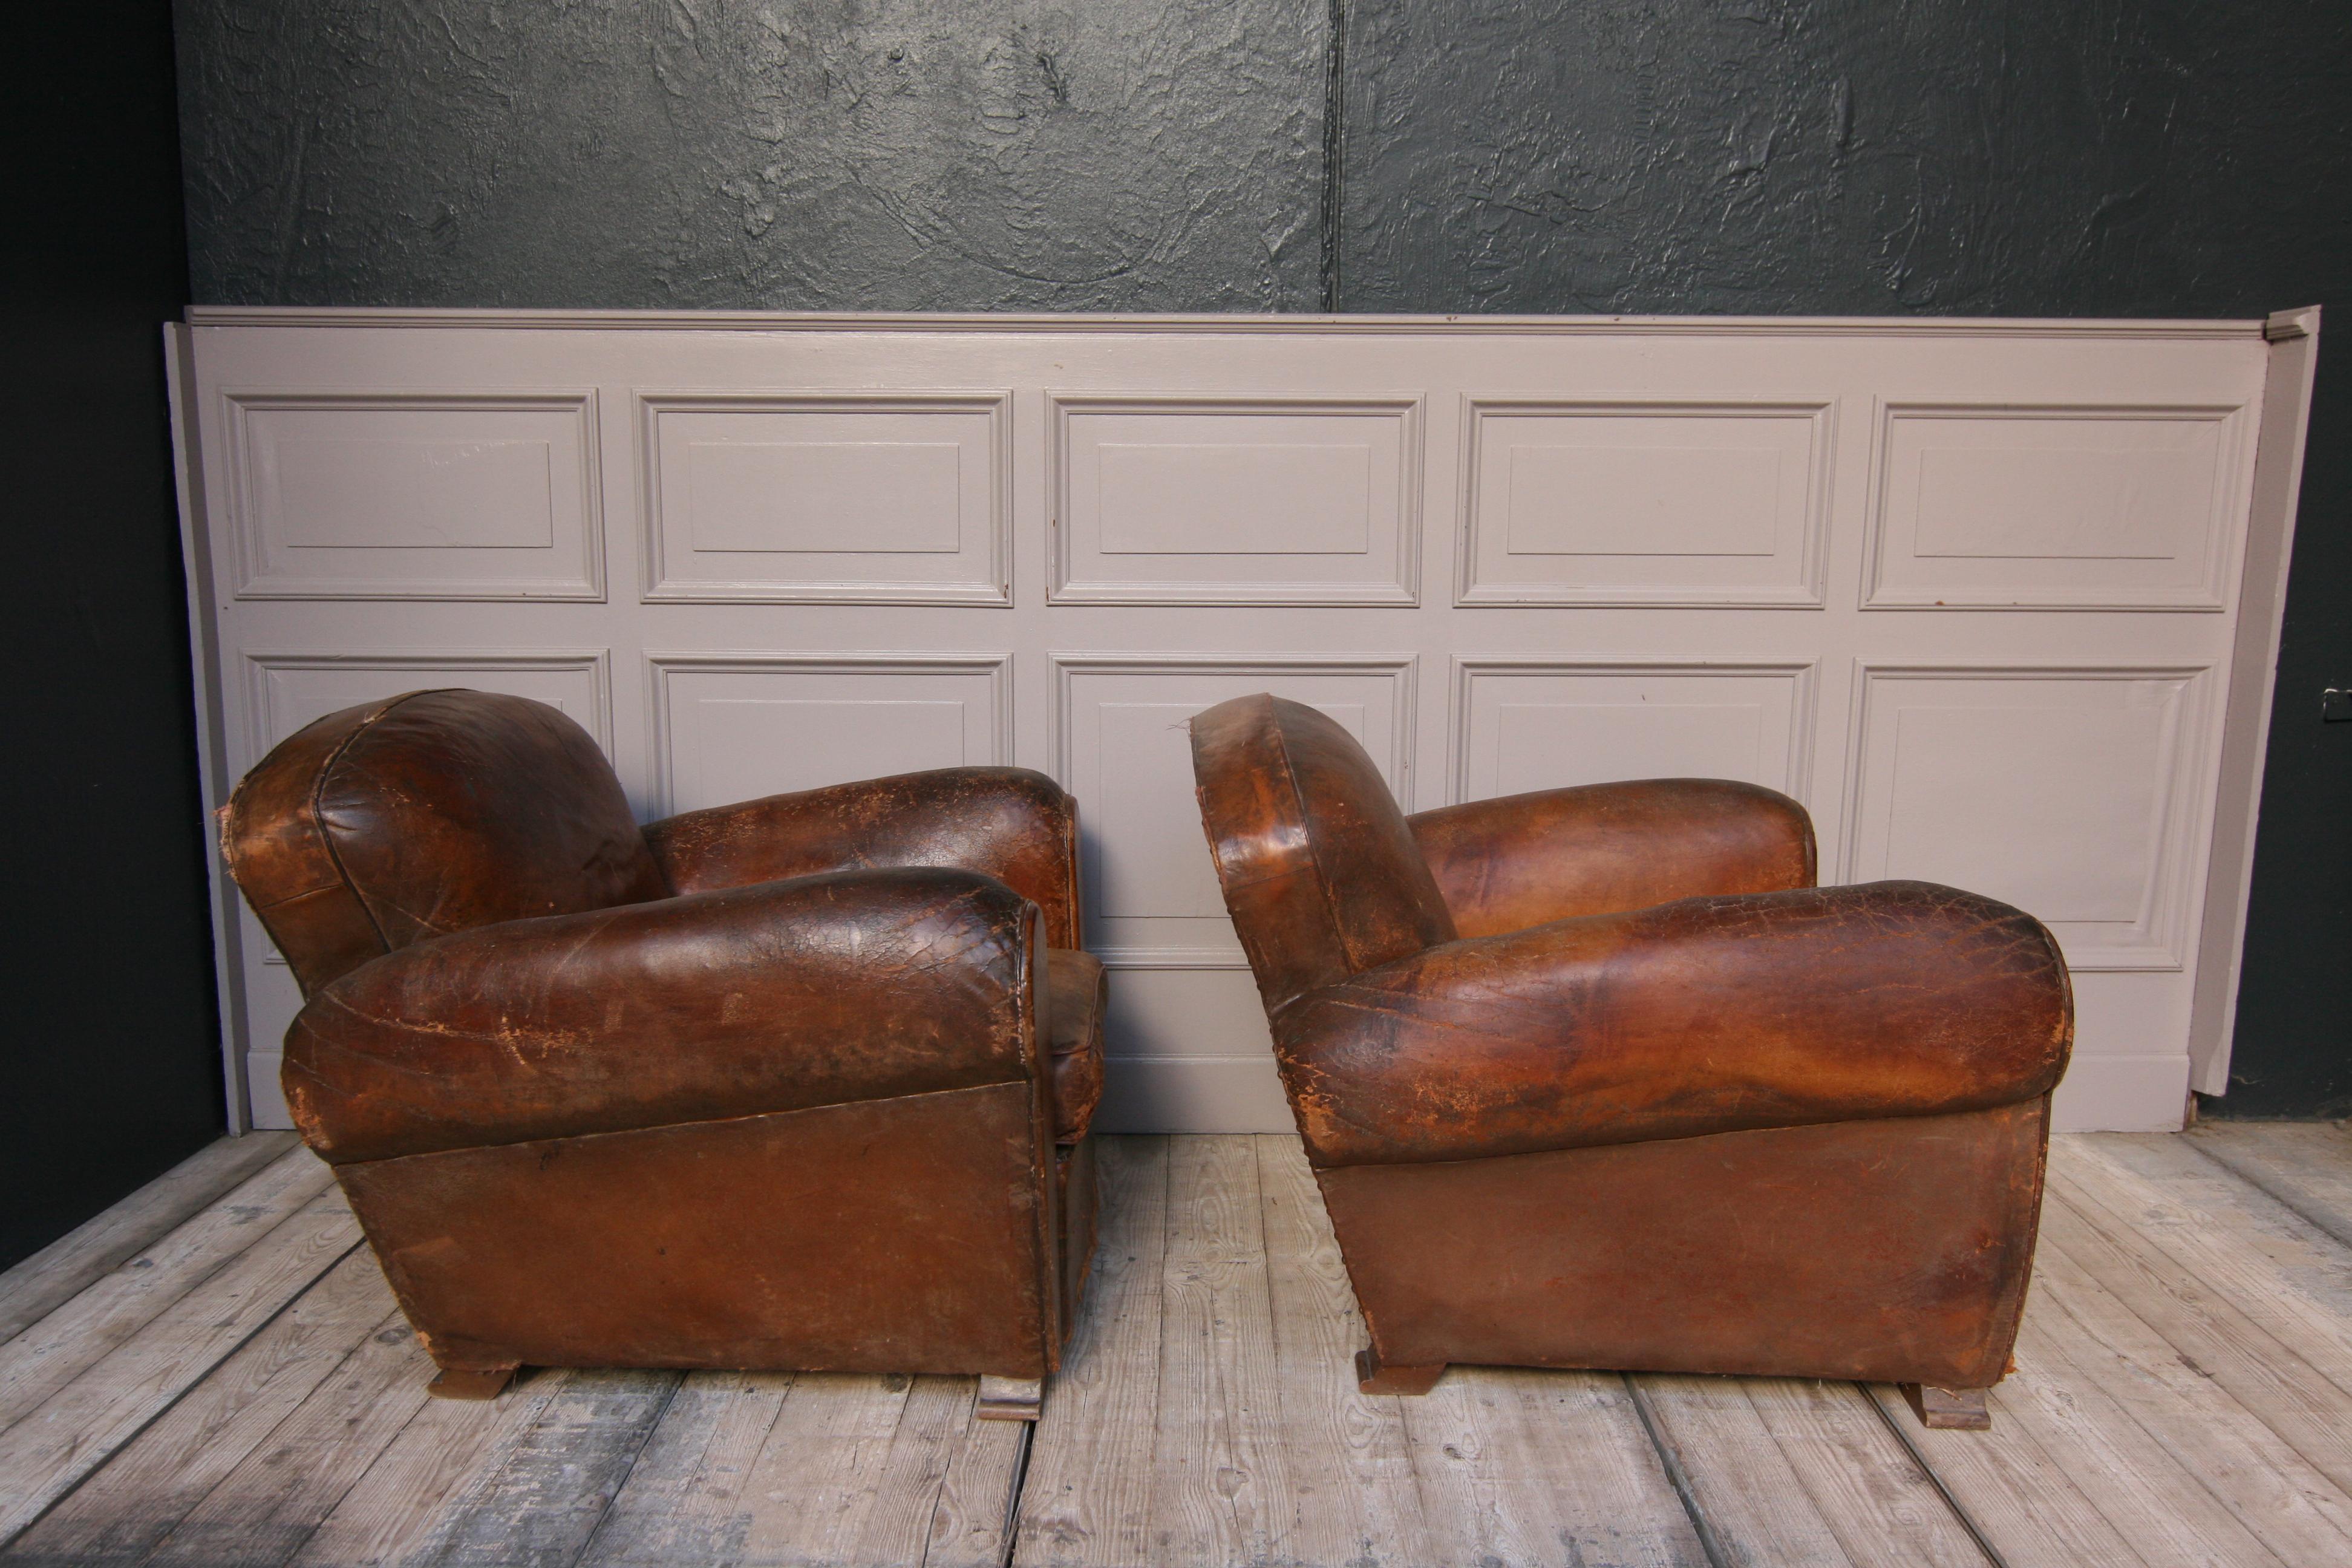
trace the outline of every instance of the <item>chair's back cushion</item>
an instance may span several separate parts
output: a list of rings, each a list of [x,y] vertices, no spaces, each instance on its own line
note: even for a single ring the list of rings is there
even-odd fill
[[[1310,706],[1263,694],[1227,701],[1194,717],[1191,729],[1198,798],[1224,899],[1270,1013],[1311,990],[1456,937],[1454,925],[1404,816],[1364,749],[1340,725]]]
[[[513,919],[578,912],[667,897],[668,890],[609,764],[591,737],[557,708],[519,698],[457,689],[411,693],[329,714],[284,741],[240,783],[222,815],[222,847],[231,873],[308,994],[374,956],[441,934]]]

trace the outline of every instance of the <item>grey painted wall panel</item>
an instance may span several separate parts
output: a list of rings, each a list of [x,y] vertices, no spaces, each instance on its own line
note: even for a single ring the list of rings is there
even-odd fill
[[[1298,310],[1316,306],[1326,10],[1317,0],[1130,0],[1071,5],[1003,0],[944,6],[898,0],[853,5],[746,0],[183,0],[177,5],[194,295],[205,302],[872,309]]]

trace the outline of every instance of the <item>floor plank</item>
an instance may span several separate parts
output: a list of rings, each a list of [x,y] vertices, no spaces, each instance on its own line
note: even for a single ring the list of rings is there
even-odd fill
[[[876,1484],[876,1496],[849,1554],[850,1562],[891,1567],[919,1563],[931,1568],[998,1568],[1005,1560],[1013,1505],[1031,1424],[978,1418],[976,1378],[929,1376],[914,1379]],[[959,1478],[952,1495],[947,1489],[950,1474]]]
[[[853,1564],[869,1568],[857,1550],[877,1509],[881,1475],[916,1384],[914,1379],[803,1374],[796,1377],[749,1478],[743,1499],[748,1507],[749,1540],[745,1554],[755,1561]]]
[[[2186,1143],[2275,1199],[2342,1245],[2352,1247],[2352,1122],[2261,1123],[2209,1121],[2200,1123],[2186,1135]]]
[[[525,1369],[505,1394],[489,1403],[418,1399],[409,1417],[352,1486],[332,1506],[289,1561],[304,1568],[390,1568],[420,1561],[457,1512],[471,1505],[480,1475],[499,1468],[557,1397],[587,1373],[569,1370]]]
[[[0,1435],[0,1542],[8,1541],[215,1369],[360,1242],[358,1227],[338,1190],[320,1194],[184,1295]]]
[[[2190,1476],[2285,1563],[2352,1562],[2352,1500],[2216,1381],[2197,1372],[2160,1333],[2082,1270],[2060,1246],[2043,1247],[2038,1261],[2036,1328],[2042,1331],[2032,1349],[2064,1357],[2083,1382],[2110,1398],[2166,1452],[2179,1474]]]
[[[2291,1564],[2352,1562],[2352,1251],[2329,1228],[2336,1129],[2059,1139],[2017,1374],[1994,1392],[1991,1433],[1926,1432],[1891,1389],[1790,1381],[1455,1369],[1423,1398],[1365,1398],[1351,1376],[1362,1330],[1312,1176],[1294,1139],[1121,1139],[1102,1148],[1104,1237],[1087,1305],[1038,1427],[974,1420],[972,1379],[533,1371],[491,1405],[426,1401],[428,1365],[317,1162],[283,1156],[210,1204],[123,1260],[135,1215],[59,1258],[82,1282],[1,1347],[0,1525],[0,1563],[189,1568],[518,1563],[532,1568],[915,1563],[930,1568],[1169,1562],[1308,1565],[1726,1564]]]
[[[227,1562],[244,1568],[277,1568],[299,1552],[426,1401],[425,1385],[436,1370],[414,1332],[396,1312],[387,1318],[310,1397],[236,1466],[169,1535],[143,1568],[215,1568]]]
[[[401,1560],[415,1568],[567,1568],[577,1560],[628,1476],[682,1377],[676,1371],[575,1371],[550,1396],[535,1417],[443,1512],[419,1549]]]
[[[2168,1147],[2152,1151],[2112,1136],[2084,1140],[2053,1154],[2050,1190],[2084,1215],[2100,1215],[2230,1304],[2346,1394],[2352,1394],[2352,1253],[2269,1197],[2168,1136]],[[2133,1165],[2155,1162],[2157,1180]]]
[[[1937,1488],[1853,1384],[1792,1380],[1645,1374],[1629,1379],[1661,1439],[1677,1461],[1718,1554],[1727,1563],[1759,1564],[1936,1564],[1942,1568],[1983,1568],[1984,1553]]]
[[[1150,1545],[1163,1270],[1168,1243],[1170,1138],[1105,1138],[1097,1144],[1100,1236],[1081,1320],[1064,1355],[1063,1368],[1048,1384],[1041,1419],[1034,1429],[1018,1510],[1013,1561],[1017,1568],[1139,1568],[1152,1562]]]
[[[2153,1238],[2190,1237],[2234,1251],[2252,1273],[2230,1270],[2224,1278],[2246,1279],[2252,1289],[2266,1292],[2281,1283],[2317,1309],[2305,1315],[2341,1342],[2352,1357],[2352,1247],[2276,1197],[2202,1152],[2202,1146],[2173,1134],[2153,1142],[2144,1134],[2104,1134],[2080,1140],[2082,1148],[2068,1151],[2068,1169],[2077,1181],[2087,1179],[2079,1156],[2087,1156],[2121,1201],[2145,1204],[2144,1226]]]
[[[1628,1380],[1663,1447],[1678,1467],[1720,1555],[1740,1565],[1801,1563],[1830,1568],[1849,1568],[1853,1561],[1805,1489],[1737,1378],[1640,1375]]]
[[[1637,1564],[1698,1568],[1706,1556],[1643,1423],[1630,1389],[1617,1374],[1454,1367],[1426,1394],[1402,1401],[1416,1479],[1435,1549],[1432,1562],[1451,1565],[1579,1563],[1592,1567]]]
[[[2045,1204],[2042,1227],[2044,1249],[2054,1249],[2163,1338],[2190,1373],[2211,1382],[2251,1412],[2339,1489],[2352,1494],[2352,1398],[2240,1309],[2231,1297],[2182,1268],[2159,1247],[2106,1210],[2084,1210],[2062,1196]]]
[[[1176,1139],[1170,1153],[1167,1250],[1163,1269],[1150,1552],[1154,1563],[1291,1562],[1296,1503],[1276,1428],[1281,1400],[1274,1384],[1273,1320],[1253,1140],[1244,1135]]]
[[[1290,1544],[1296,1561],[1374,1568],[1435,1562],[1415,1479],[1400,1398],[1366,1395],[1359,1388],[1352,1358],[1368,1341],[1340,1255],[1302,1148],[1296,1137],[1266,1136],[1255,1139],[1273,1319],[1279,1444],[1298,1460],[1291,1468],[1297,1505]]]
[[[0,1274],[0,1342],[13,1337],[105,1275],[132,1258],[297,1146],[296,1134],[286,1131],[264,1131],[217,1140],[71,1232]]]
[[[330,1170],[305,1150],[296,1149],[280,1157],[134,1258],[96,1279],[0,1346],[0,1431],[13,1425],[76,1377],[125,1343],[173,1304],[254,1246],[332,1186]]]
[[[695,1372],[685,1376],[582,1561],[597,1568],[682,1562],[737,1562],[748,1550],[749,1523],[743,1491],[793,1383],[793,1374]]]
[[[1985,1553],[1934,1481],[1893,1433],[1865,1394],[1853,1384],[1774,1379],[1742,1379],[1740,1384],[1800,1482],[1856,1568],[1981,1568]]]
[[[385,1327],[391,1300],[371,1253],[355,1248],[98,1471],[0,1554],[0,1564],[135,1564],[145,1561],[219,1485],[373,1335]]]
[[[2053,1453],[2012,1415],[2011,1400],[2022,1396],[2017,1384],[2033,1373],[2021,1363],[2019,1373],[1994,1389],[1989,1400],[1995,1424],[1990,1433],[1925,1429],[1894,1386],[1875,1384],[1866,1391],[1893,1431],[1932,1473],[2007,1568],[2078,1568],[2089,1563],[2127,1568],[2148,1562],[2126,1542],[2070,1477],[2072,1456]]]
[[[2002,1440],[2030,1434],[2045,1452],[2064,1457],[2069,1479],[2143,1560],[2152,1563],[2188,1563],[2227,1564],[2234,1568],[2282,1568],[2280,1560],[2174,1458],[2063,1351],[2049,1325],[2064,1315],[2043,1310],[2028,1314],[2018,1344],[2019,1374],[2000,1384],[2000,1410],[1995,1420]],[[2002,1422],[2019,1429],[2015,1434],[2000,1430]]]
[[[681,1385],[581,1562],[595,1568],[717,1562],[744,1566],[824,1563],[852,1565],[1001,1563],[1026,1426],[979,1420],[975,1377],[823,1374],[774,1375],[697,1373]]]
[[[974,1419],[964,1434],[961,1446],[951,1457],[932,1510],[923,1568],[1003,1568],[1013,1553],[1015,1514],[1035,1427],[1028,1423]]]

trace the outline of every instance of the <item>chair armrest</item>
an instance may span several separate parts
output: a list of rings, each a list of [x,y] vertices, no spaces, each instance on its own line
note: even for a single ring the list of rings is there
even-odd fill
[[[647,825],[645,837],[676,892],[684,894],[843,869],[895,867],[950,867],[982,872],[1003,881],[1045,910],[1048,942],[1070,950],[1080,946],[1076,803],[1048,776],[1024,768],[955,767],[857,782],[683,814]]]
[[[283,1075],[289,1103],[308,1143],[331,1163],[710,1120],[1030,1079],[1045,1082],[1041,1026],[1045,951],[1034,910],[1003,883],[965,870],[903,869],[814,877],[583,913],[504,922],[414,945],[375,959],[315,994],[289,1031]]]
[[[1637,909],[1686,898],[1772,891],[1813,886],[1817,868],[1813,829],[1802,805],[1784,795],[1755,785],[1722,780],[1669,779],[1571,787],[1492,799],[1416,814],[1409,824],[1463,937],[1491,935],[1573,917]]]
[[[2035,1098],[2057,1083],[2072,1045],[2072,999],[2065,966],[2047,931],[2029,915],[1976,895],[1910,881],[1681,901],[1442,945],[1309,994],[1276,1019],[1277,1058],[1311,1157],[1321,1166],[1457,1160],[1762,1128],[1989,1109]]]

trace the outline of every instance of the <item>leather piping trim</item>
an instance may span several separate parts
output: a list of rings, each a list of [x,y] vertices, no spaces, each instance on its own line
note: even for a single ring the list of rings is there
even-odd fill
[[[1812,1116],[1801,1120],[1678,1133],[1671,1137],[1633,1137],[1547,1145],[1541,1148],[1469,1152],[1441,1159],[1404,1158],[1326,1162],[1307,1152],[1309,1168],[1317,1172],[1369,1169],[1421,1169],[1621,1148],[1638,1147],[1857,1123],[1892,1122],[1992,1113],[2052,1100],[2054,1087],[1986,1104],[1935,1107],[1898,1111],[1878,1110],[1850,1115]],[[2045,1124],[2043,1144],[2046,1154],[2048,1133]]]
[[[488,1140],[443,1149],[425,1150],[332,1164],[336,1170],[388,1165],[403,1161],[431,1158],[533,1143],[571,1142],[635,1135],[648,1131],[731,1124],[862,1104],[885,1104],[906,1100],[919,1100],[1004,1088],[1020,1080],[1007,1079],[914,1093],[830,1101],[824,1104],[746,1112],[730,1116],[646,1123],[643,1126],[549,1134],[520,1139]]]
[[[906,1094],[858,1095],[806,1105],[772,1107],[719,1117],[696,1117],[679,1121],[652,1120],[632,1126],[601,1128],[573,1132],[536,1132],[522,1136],[503,1136],[488,1131],[462,1143],[349,1160],[338,1160],[330,1152],[313,1148],[312,1152],[333,1168],[381,1163],[396,1160],[579,1138],[611,1136],[676,1127],[712,1124],[849,1106],[967,1092],[1037,1081],[1034,1068],[1024,1076],[993,1078],[972,1083]]]

